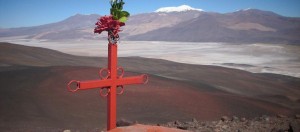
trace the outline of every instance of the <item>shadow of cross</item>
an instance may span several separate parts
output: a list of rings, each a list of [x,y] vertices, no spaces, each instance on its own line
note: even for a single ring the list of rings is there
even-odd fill
[[[73,80],[68,83],[68,90],[71,92],[75,92],[79,90],[85,90],[97,88],[100,88],[100,95],[104,97],[108,96],[107,103],[107,130],[110,130],[116,128],[116,95],[118,94],[122,94],[124,90],[124,85],[137,84],[143,84],[147,83],[149,77],[145,74],[139,76],[127,77],[123,77],[124,73],[124,72],[123,68],[119,67],[118,69],[117,64],[117,44],[113,44],[109,43],[108,46],[108,68],[106,69],[101,69],[99,73],[101,80],[78,81],[74,80]],[[76,89],[72,89],[71,86],[74,83],[76,83]],[[117,93],[117,90],[118,86],[122,88],[121,92]],[[107,89],[107,93],[103,95],[103,89]],[[103,74],[106,70],[106,76],[103,76]],[[122,72],[120,73],[122,74],[118,75],[118,71]]]

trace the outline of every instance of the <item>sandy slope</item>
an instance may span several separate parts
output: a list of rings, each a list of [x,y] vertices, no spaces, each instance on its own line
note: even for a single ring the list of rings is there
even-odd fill
[[[290,77],[270,74],[255,74],[243,71],[212,66],[208,66],[190,65],[161,60],[138,58],[120,58],[119,65],[123,66],[127,76],[135,75],[141,73],[147,73],[151,76],[148,85],[142,85],[126,86],[124,95],[118,96],[118,119],[123,119],[148,124],[164,123],[175,120],[179,120],[183,121],[195,118],[199,120],[212,120],[219,119],[222,115],[245,117],[253,117],[263,115],[268,115],[283,114],[287,115],[299,112],[299,79]],[[106,63],[105,58],[94,58],[80,57],[68,55],[54,51],[38,48],[26,47],[8,44],[1,44],[1,51],[0,62],[2,65],[0,72],[0,117],[0,128],[7,131],[42,130],[55,130],[57,131],[65,129],[96,130],[104,128],[106,123],[106,100],[100,97],[97,90],[80,91],[74,94],[70,93],[66,90],[66,84],[73,79],[79,80],[98,79],[98,72],[99,68],[89,66],[97,65],[103,67]],[[79,65],[90,65],[88,66],[77,66]]]
[[[97,79],[97,68],[83,67],[47,67],[43,68],[29,67],[21,70],[5,71],[1,72],[0,81],[2,85],[0,98],[2,128],[35,127],[39,127],[83,129],[84,128],[88,129],[100,127],[104,127],[106,120],[106,100],[100,97],[97,90],[82,91],[73,94],[68,92],[66,89],[67,82],[72,79],[84,80],[91,79]],[[226,93],[219,91],[213,91],[209,92],[201,90],[184,82],[172,80],[150,75],[150,82],[146,85],[127,86],[124,95],[118,96],[118,118],[145,123],[162,123],[174,120],[189,120],[194,117],[200,120],[210,120],[217,119],[223,115],[235,115],[249,117],[253,117],[264,114],[275,114],[279,113],[288,114],[293,111],[278,105],[254,99]],[[126,75],[132,75],[135,73],[126,73]]]

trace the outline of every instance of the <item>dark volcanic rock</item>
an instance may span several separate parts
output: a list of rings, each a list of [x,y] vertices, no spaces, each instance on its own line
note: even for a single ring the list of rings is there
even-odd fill
[[[228,121],[229,119],[230,118],[226,116],[222,116],[224,117],[221,117],[221,120],[224,122]]]
[[[127,121],[129,120],[122,119],[122,120],[117,121],[116,125],[118,126],[116,127],[129,126],[135,124],[131,121]]]

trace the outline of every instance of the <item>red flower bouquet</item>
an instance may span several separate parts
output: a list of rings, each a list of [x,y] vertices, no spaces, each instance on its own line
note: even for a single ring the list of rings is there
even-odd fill
[[[125,26],[125,22],[127,21],[127,17],[131,16],[130,15],[127,11],[123,11],[123,5],[126,4],[122,1],[124,0],[111,0],[111,7],[110,11],[111,15],[109,16],[104,16],[99,18],[97,23],[95,24],[96,26],[94,30],[94,33],[99,33],[100,35],[103,31],[107,31],[108,33],[108,40],[112,43],[114,44],[115,43],[119,40],[119,36],[118,34],[121,30],[120,31],[120,27]]]
[[[118,32],[121,32],[120,27],[125,25],[125,23],[113,19],[113,16],[109,15],[111,16],[104,16],[97,20],[100,20],[94,25],[98,25],[97,26],[94,30],[94,33],[98,33],[100,34],[104,31],[108,31],[108,32],[113,34],[113,36],[117,36]]]

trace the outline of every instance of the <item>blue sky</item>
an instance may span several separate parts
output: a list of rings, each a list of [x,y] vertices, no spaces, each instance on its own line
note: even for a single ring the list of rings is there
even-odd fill
[[[78,13],[83,14],[98,14],[102,15],[109,14],[109,0],[0,0],[0,28],[22,27],[40,25],[60,21]],[[152,12],[161,7],[172,6],[177,6],[185,4],[193,7],[202,9],[206,11],[224,13],[233,12],[241,9],[252,8],[270,11],[274,12],[281,15],[295,17],[300,17],[300,0],[123,0],[126,2],[125,6],[125,10],[129,11],[132,14],[136,14],[143,13]]]

